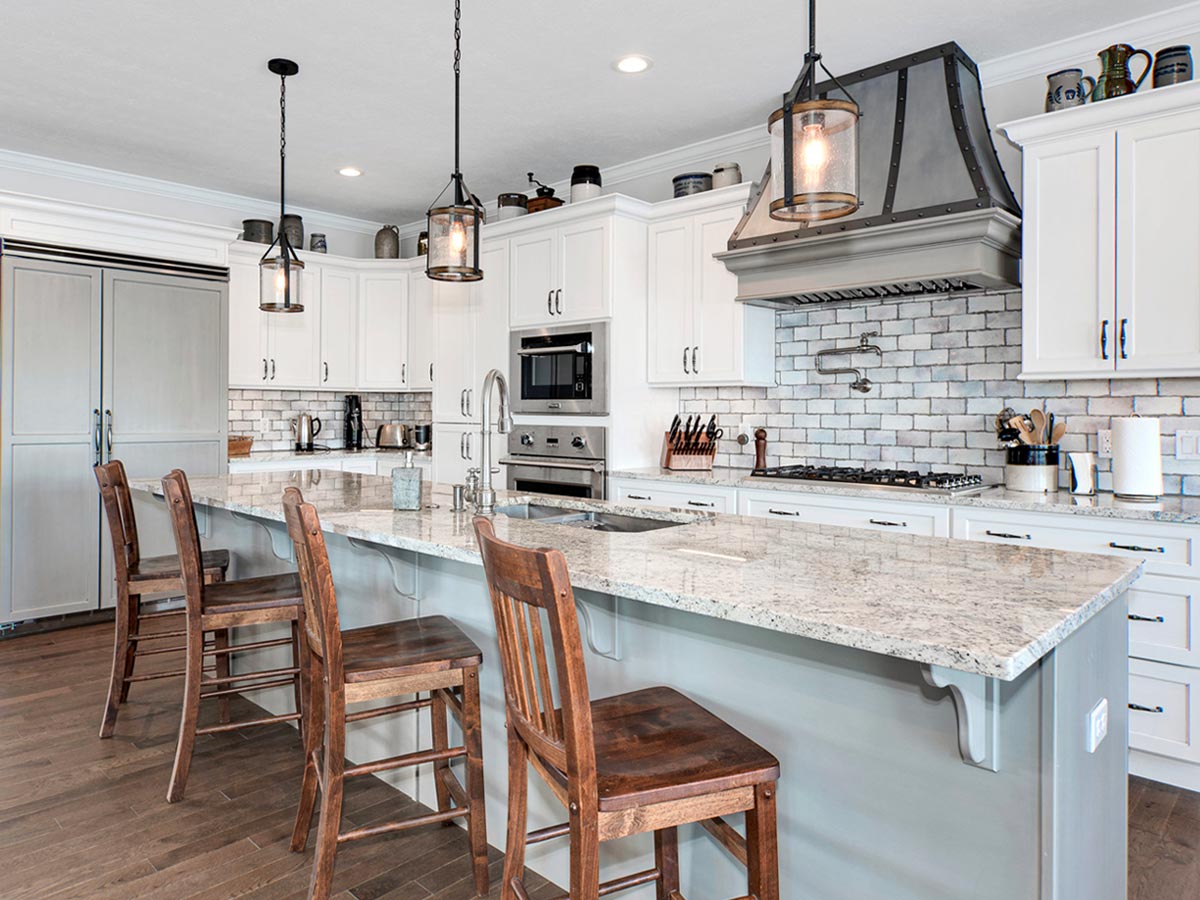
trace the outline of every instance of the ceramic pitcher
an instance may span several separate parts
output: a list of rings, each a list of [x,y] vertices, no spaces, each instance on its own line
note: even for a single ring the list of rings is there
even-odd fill
[[[1085,76],[1081,68],[1069,68],[1047,75],[1048,87],[1044,111],[1051,112],[1066,108],[1083,105],[1096,89],[1096,81],[1089,76]]]
[[[1092,96],[1093,101],[1109,99],[1133,93],[1139,88],[1150,70],[1152,59],[1147,51],[1134,48],[1127,44],[1114,44],[1098,53],[1101,65],[1101,73]],[[1144,61],[1144,67],[1137,79],[1133,79],[1130,66],[1132,58],[1140,55]]]

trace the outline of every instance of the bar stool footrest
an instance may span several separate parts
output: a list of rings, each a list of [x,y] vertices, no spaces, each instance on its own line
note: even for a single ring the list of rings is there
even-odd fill
[[[359,828],[347,832],[339,833],[337,840],[338,844],[367,837],[404,830],[447,821],[456,818],[469,816],[469,809],[462,807],[456,807],[449,810],[434,813],[406,820]]]
[[[654,868],[611,880],[600,884],[598,895],[604,896],[642,885],[657,882],[662,878],[660,869]],[[551,900],[569,900],[570,894],[555,895]],[[673,896],[683,900],[682,896],[676,892],[672,892]],[[516,890],[517,879],[513,879],[513,886]],[[519,894],[525,894],[523,886]]]
[[[281,715],[201,727],[196,728],[196,735],[233,731],[241,728],[274,724],[299,720],[301,716],[300,712]]]
[[[444,750],[436,750],[420,751],[349,767],[344,770],[343,776],[347,778],[421,764],[466,757],[467,751],[465,747],[457,747]]]

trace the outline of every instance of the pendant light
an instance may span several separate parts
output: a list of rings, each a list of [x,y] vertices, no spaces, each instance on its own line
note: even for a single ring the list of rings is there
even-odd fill
[[[427,214],[428,249],[426,274],[430,279],[452,282],[479,281],[484,276],[479,263],[480,245],[480,228],[483,212],[474,196],[467,188],[460,170],[460,103],[461,15],[460,0],[455,0],[454,57],[454,171],[449,182],[435,200]],[[454,188],[450,205],[439,205],[449,188]]]
[[[275,240],[260,260],[260,311],[279,313],[295,313],[304,311],[300,299],[301,276],[304,264],[299,258],[284,229],[285,199],[286,125],[286,77],[298,74],[298,64],[288,59],[275,58],[268,62],[268,71],[280,76],[280,219]]]
[[[783,98],[783,105],[771,115],[768,122],[771,148],[771,189],[770,216],[778,220],[808,222],[836,218],[854,213],[859,207],[858,184],[858,133],[859,107],[824,65],[816,48],[816,0],[809,0],[809,48],[800,74],[790,91]],[[818,65],[848,99],[818,98],[816,91]]]

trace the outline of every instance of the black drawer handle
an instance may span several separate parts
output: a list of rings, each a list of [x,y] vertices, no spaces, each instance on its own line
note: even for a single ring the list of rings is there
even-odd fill
[[[1157,714],[1165,712],[1162,706],[1149,707],[1134,703],[1128,703],[1128,708],[1132,710]]]
[[[1130,621],[1147,622],[1164,623],[1166,619],[1162,615],[1151,617],[1130,613],[1127,617]]]
[[[647,501],[652,499],[650,496],[634,494],[631,493],[626,495],[628,499],[640,500]]]
[[[908,523],[902,521],[900,522],[874,519],[869,519],[869,523],[879,526],[890,527],[897,527],[906,528]]]
[[[985,530],[985,534],[989,536],[1006,539],[1021,540],[1031,540],[1031,534],[1025,534],[1025,535],[1003,532],[997,532],[989,530]]]
[[[712,502],[705,502],[693,500],[686,501],[689,506],[707,508],[711,508],[716,505]]]
[[[801,515],[799,511],[791,511],[769,508],[768,512],[773,515],[797,517]]]
[[[1122,544],[1110,541],[1108,546],[1111,548],[1125,550],[1133,552],[1150,553],[1165,553],[1165,547],[1159,547],[1156,548]]]

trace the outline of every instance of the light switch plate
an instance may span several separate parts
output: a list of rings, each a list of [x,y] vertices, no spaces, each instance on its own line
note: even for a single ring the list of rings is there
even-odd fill
[[[1107,698],[1102,698],[1087,715],[1087,728],[1086,745],[1088,753],[1095,753],[1097,749],[1107,734],[1108,724],[1108,703]]]
[[[1105,429],[1097,431],[1097,458],[1111,458],[1112,454],[1112,434],[1111,430]]]
[[[1179,460],[1200,460],[1200,431],[1177,431],[1175,437],[1175,458]]]

